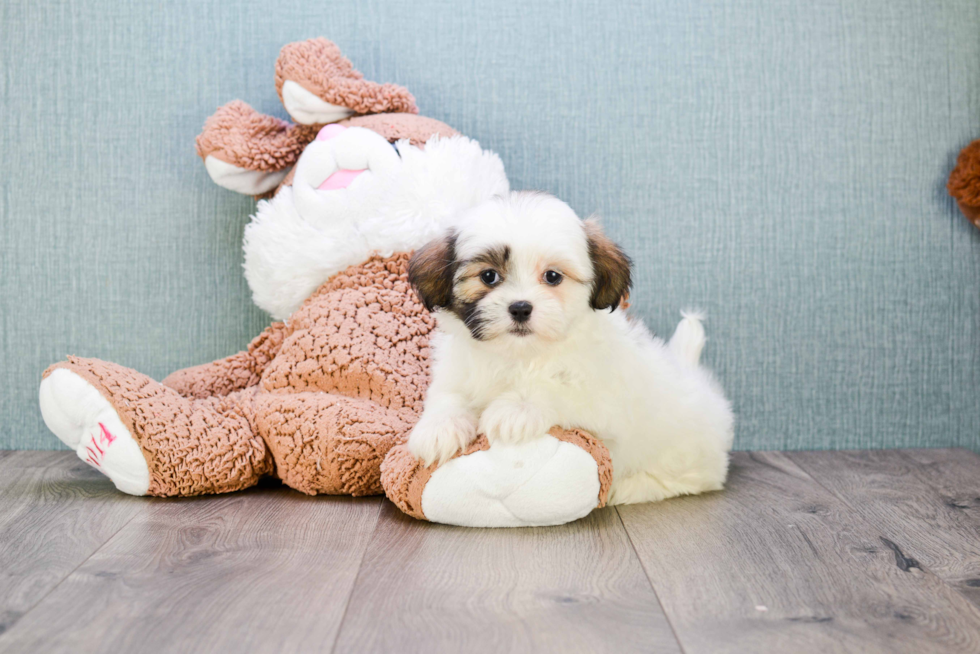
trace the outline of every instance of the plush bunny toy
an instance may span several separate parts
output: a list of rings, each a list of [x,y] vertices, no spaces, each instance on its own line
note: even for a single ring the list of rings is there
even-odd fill
[[[212,179],[225,188],[252,195],[274,195],[260,202],[245,233],[245,273],[257,304],[277,319],[243,351],[225,359],[175,372],[159,383],[138,372],[104,361],[73,356],[45,371],[40,388],[40,406],[47,427],[83,459],[106,474],[121,491],[135,495],[180,496],[236,491],[270,476],[303,493],[364,495],[385,492],[407,514],[434,521],[477,526],[557,524],[578,518],[604,504],[613,472],[602,442],[581,431],[554,429],[526,446],[490,447],[483,436],[444,465],[425,468],[403,446],[421,411],[428,378],[429,336],[435,324],[406,281],[409,253],[441,232],[463,210],[510,190],[500,158],[441,122],[418,116],[413,97],[402,87],[365,81],[331,41],[316,39],[284,47],[276,64],[276,89],[295,124],[259,114],[240,101],[223,106],[208,120],[196,146]]]

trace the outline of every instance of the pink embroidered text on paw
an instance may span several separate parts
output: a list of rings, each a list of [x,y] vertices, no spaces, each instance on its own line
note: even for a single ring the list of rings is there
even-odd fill
[[[105,455],[105,451],[116,439],[100,421],[99,425],[100,431],[91,441],[86,447],[87,454],[85,461],[96,467],[101,468],[103,459]]]

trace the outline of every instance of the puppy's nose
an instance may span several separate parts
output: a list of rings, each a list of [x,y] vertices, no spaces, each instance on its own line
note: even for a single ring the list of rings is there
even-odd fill
[[[530,302],[524,301],[518,301],[513,303],[509,307],[509,312],[515,322],[522,323],[529,320],[534,306]]]

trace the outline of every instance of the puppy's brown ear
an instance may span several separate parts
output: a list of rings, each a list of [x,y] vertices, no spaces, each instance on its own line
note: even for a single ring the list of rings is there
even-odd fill
[[[594,275],[590,303],[593,309],[600,310],[617,308],[628,293],[631,285],[631,261],[621,248],[608,238],[594,219],[583,221],[588,243],[588,248]]]
[[[456,236],[454,232],[449,233],[428,243],[415,251],[410,260],[408,273],[409,281],[427,310],[449,307],[452,303],[454,277],[457,266],[455,250]]]

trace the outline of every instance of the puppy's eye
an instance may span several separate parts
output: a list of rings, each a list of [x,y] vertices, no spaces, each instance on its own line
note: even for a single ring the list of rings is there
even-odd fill
[[[563,281],[563,276],[555,270],[550,270],[545,273],[544,278],[545,282],[550,285],[555,286],[559,285]]]
[[[481,280],[488,286],[494,286],[501,281],[501,277],[496,271],[491,269],[488,269],[483,271],[480,275]]]

